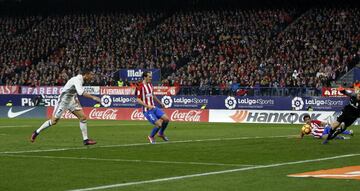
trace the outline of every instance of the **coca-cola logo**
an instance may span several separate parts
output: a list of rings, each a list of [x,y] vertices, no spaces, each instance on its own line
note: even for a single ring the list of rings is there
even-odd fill
[[[202,111],[198,110],[194,110],[186,111],[182,112],[178,110],[175,110],[171,115],[171,120],[174,121],[185,121],[200,122],[201,120],[201,115]]]
[[[145,118],[142,112],[138,109],[134,110],[131,114],[131,120],[145,120]]]
[[[105,109],[107,110],[99,109],[92,109],[89,114],[89,119],[102,119],[111,120],[115,120],[117,119],[117,115],[118,109]]]
[[[67,119],[77,119],[77,118],[73,113],[68,110],[67,110],[62,114],[62,118]]]

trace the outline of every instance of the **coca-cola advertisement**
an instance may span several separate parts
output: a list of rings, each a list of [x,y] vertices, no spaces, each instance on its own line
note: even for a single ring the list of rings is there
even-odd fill
[[[130,120],[146,120],[146,119],[142,111],[142,109],[131,109],[132,111],[130,115]]]
[[[119,113],[118,109],[114,108],[92,108],[89,113],[88,118],[91,119],[108,120],[115,120],[119,117],[116,117],[120,114]]]
[[[208,110],[198,110],[180,109],[172,109],[169,114],[170,116],[170,120],[173,121],[178,121],[195,122],[208,122],[209,116]]]
[[[85,107],[83,110],[88,119],[95,120],[124,120],[120,115],[121,112],[119,108],[96,108]],[[72,114],[69,110],[68,110],[63,113],[62,118],[67,119],[76,119],[76,116]],[[54,108],[52,107],[48,107],[47,112],[47,116],[50,117],[52,116],[53,110]]]
[[[146,120],[143,113],[141,108],[98,108],[84,107],[83,110],[88,119],[93,120]],[[164,112],[167,114],[171,121],[195,122],[209,122],[209,110],[185,109],[164,109]],[[67,119],[77,119],[70,111],[63,112],[62,118]],[[54,107],[48,107],[47,112],[47,117],[51,117]]]
[[[193,109],[195,110],[187,109],[164,109],[164,111],[170,119],[171,121],[175,121],[202,122],[208,122],[209,116],[209,111],[207,110],[199,110]],[[130,115],[130,119],[125,119],[128,120],[146,120],[142,111],[143,110],[138,108],[136,109],[130,109],[126,108],[125,110],[121,110],[123,114],[129,115],[128,111],[131,111]]]
[[[77,119],[77,118],[73,113],[68,110],[66,111],[62,114],[62,118],[67,119]],[[52,112],[53,114],[53,110],[50,114],[50,116]]]

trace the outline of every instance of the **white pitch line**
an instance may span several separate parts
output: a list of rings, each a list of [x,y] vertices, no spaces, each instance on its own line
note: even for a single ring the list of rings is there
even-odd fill
[[[315,177],[313,178],[329,177],[344,177],[348,178],[353,177],[360,177],[360,175],[356,175],[344,174],[323,174],[319,175],[288,175],[289,177],[302,178]]]
[[[172,177],[156,179],[143,181],[132,182],[115,184],[100,186],[94,187],[84,188],[69,190],[70,191],[89,191],[105,189],[113,188],[126,187],[124,186],[138,185],[152,183],[169,181],[176,180],[185,179],[189,178],[206,176],[213,175],[230,173],[234,172],[247,171],[251,170],[269,168],[282,166],[289,165],[299,164],[313,162],[323,161],[336,159],[350,157],[356,156],[360,156],[360,152],[355,154],[342,155],[331,157],[314,159],[298,161],[281,163],[277,163],[268,165],[255,166],[251,167],[240,168],[228,170],[210,172],[206,173],[193,174],[181,176]]]
[[[79,157],[62,157],[54,156],[24,155],[18,155],[4,154],[0,156],[2,156],[6,157],[31,158],[37,158],[56,159],[79,160],[101,161],[120,162],[126,162],[145,163],[149,163],[168,164],[177,164],[196,165],[215,166],[227,166],[240,167],[257,166],[255,165],[235,164],[215,163],[196,162],[192,162],[172,161],[162,161],[146,160],[142,160],[122,159],[113,159],[99,158]]]
[[[94,127],[111,126],[137,126],[146,125],[145,123],[143,124],[125,123],[121,123],[117,124],[115,123],[113,123],[111,124],[88,124],[89,126]],[[37,126],[31,125],[2,125],[4,126],[0,126],[0,129],[7,128],[24,127],[32,127],[37,128]],[[77,126],[79,124],[70,125],[72,124],[62,124],[59,126],[69,127],[73,126]]]
[[[285,135],[283,136],[273,136],[261,137],[257,136],[255,137],[244,137],[224,138],[205,139],[193,140],[182,140],[176,141],[162,142],[158,142],[155,144],[166,144],[187,143],[200,142],[219,141],[240,140],[254,139],[281,138],[287,138],[297,136],[299,135]],[[6,151],[0,152],[0,154],[14,154],[29,153],[50,152],[62,151],[73,150],[81,150],[88,149],[88,147],[81,146],[83,147],[76,147],[52,149],[35,150],[19,151]],[[148,143],[134,143],[132,144],[127,144],[113,145],[95,146],[91,147],[92,149],[97,148],[105,148],[124,147],[141,146],[148,145],[152,145]]]
[[[0,126],[0,129],[7,128],[21,127],[32,127],[29,125],[3,125],[5,126]]]

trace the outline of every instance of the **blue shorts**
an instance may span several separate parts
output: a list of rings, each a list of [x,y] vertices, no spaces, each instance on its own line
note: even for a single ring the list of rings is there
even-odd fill
[[[156,121],[158,120],[165,114],[160,108],[156,107],[152,109],[147,111],[148,112],[143,112],[143,113],[146,118],[150,123],[155,124]]]
[[[329,133],[331,129],[332,128],[328,125],[326,126],[325,127],[323,132],[323,136],[324,135],[330,134]]]

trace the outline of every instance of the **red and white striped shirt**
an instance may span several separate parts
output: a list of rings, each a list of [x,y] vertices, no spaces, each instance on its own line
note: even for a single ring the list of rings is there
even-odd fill
[[[142,83],[138,86],[137,87],[136,92],[137,98],[141,99],[144,103],[148,105],[155,106],[154,102],[153,93],[153,87],[151,83],[147,83],[147,84]],[[143,107],[143,111],[145,112],[149,110],[148,109],[147,107]]]
[[[320,138],[323,136],[324,128],[325,130],[324,126],[321,125],[322,122],[318,120],[311,120],[310,124],[312,131],[311,129],[311,134],[316,138]]]

